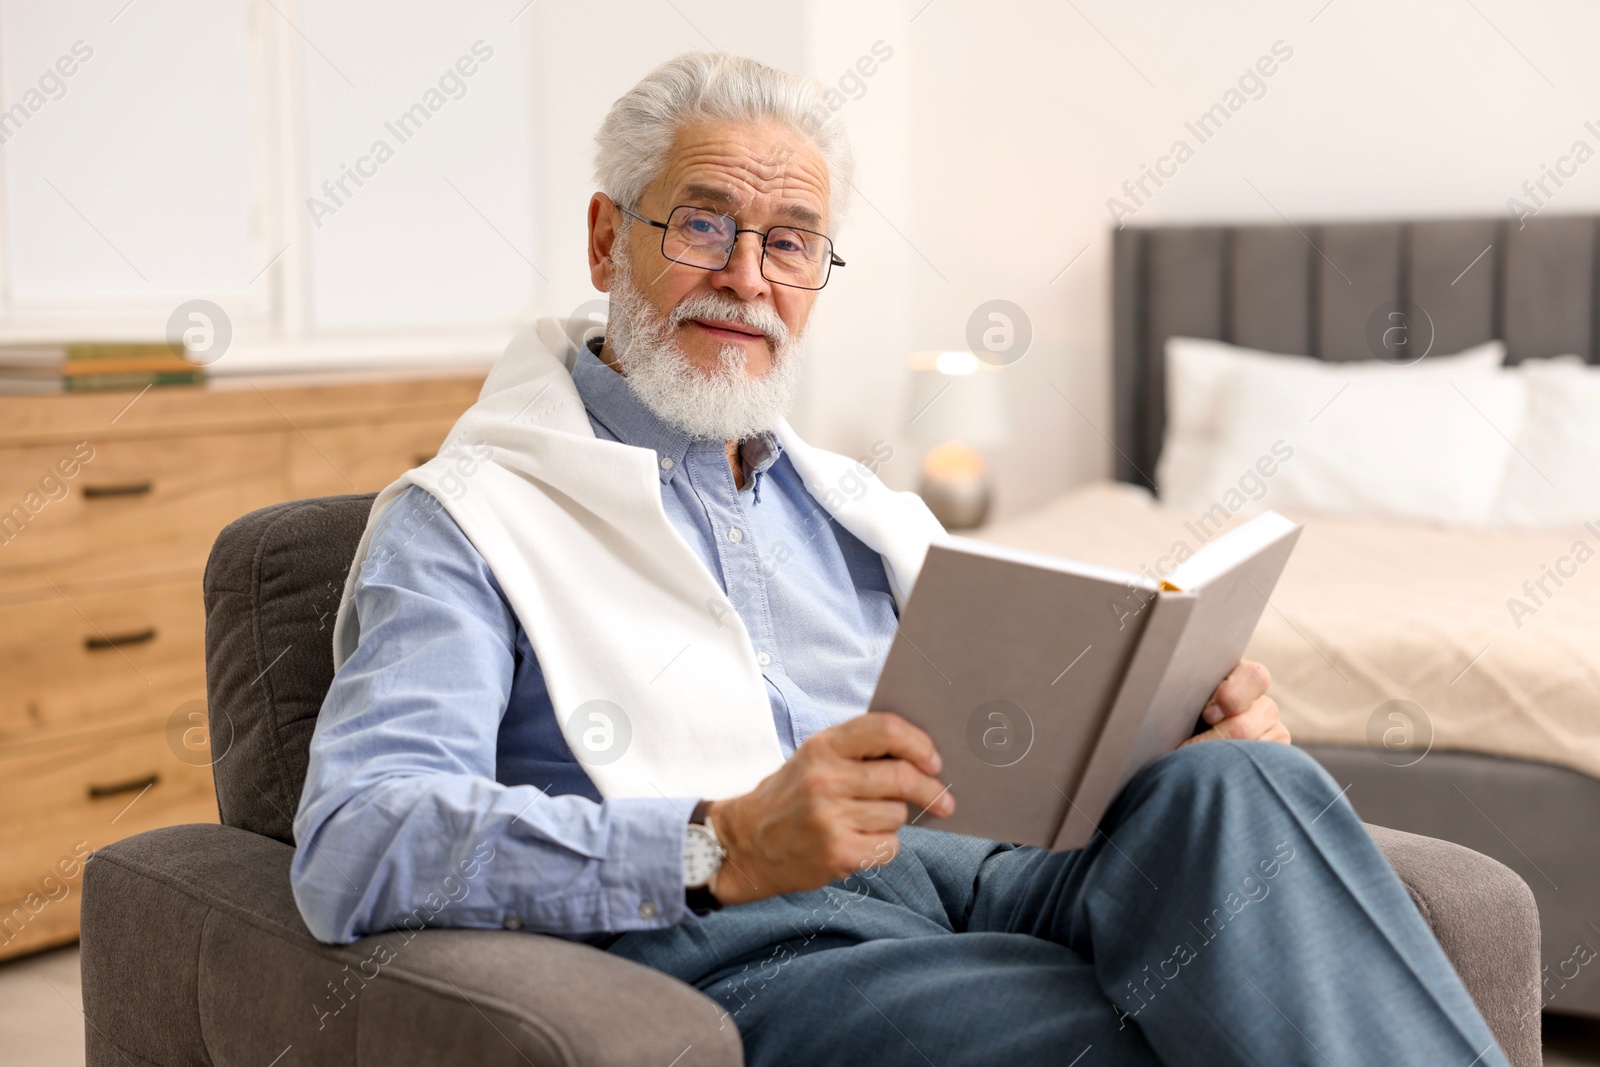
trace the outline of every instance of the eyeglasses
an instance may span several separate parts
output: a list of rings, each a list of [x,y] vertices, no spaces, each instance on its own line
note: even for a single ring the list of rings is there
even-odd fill
[[[716,211],[684,205],[674,208],[665,222],[650,219],[619,205],[623,212],[635,219],[662,230],[662,254],[672,262],[713,271],[726,269],[739,235],[753,232],[762,238],[761,276],[772,283],[810,290],[820,290],[827,283],[832,267],[847,265],[834,252],[831,240],[822,233],[789,226],[774,226],[765,231],[739,228],[733,217]]]

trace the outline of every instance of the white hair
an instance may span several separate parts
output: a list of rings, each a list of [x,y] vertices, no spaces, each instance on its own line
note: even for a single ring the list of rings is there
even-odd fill
[[[744,57],[705,51],[681,54],[654,69],[614,103],[596,134],[595,174],[602,191],[620,205],[633,209],[649,185],[661,174],[678,128],[704,120],[775,121],[815,147],[827,166],[830,190],[830,218],[842,217],[847,207],[853,161],[844,126],[826,100],[820,83]]]

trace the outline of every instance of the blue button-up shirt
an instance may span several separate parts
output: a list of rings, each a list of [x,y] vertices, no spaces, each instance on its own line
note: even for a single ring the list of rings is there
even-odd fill
[[[383,563],[360,574],[352,594],[360,625],[359,645],[337,673],[319,715],[295,829],[292,881],[299,910],[318,939],[340,942],[398,926],[505,926],[604,940],[603,934],[668,926],[691,916],[684,905],[682,855],[686,821],[698,798],[602,799],[560,732],[535,651],[486,563],[435,497],[412,485],[379,516],[368,551]],[[740,446],[747,485],[737,488],[721,440],[694,439],[664,422],[636,398],[624,379],[585,349],[572,374],[596,436],[654,451],[666,516],[727,592],[755,647],[784,756],[815,733],[865,711],[897,622],[882,559],[830,517],[807,491],[774,434],[759,435]]]

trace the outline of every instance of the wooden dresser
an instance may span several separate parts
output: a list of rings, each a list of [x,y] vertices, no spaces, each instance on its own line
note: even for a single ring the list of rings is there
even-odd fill
[[[222,526],[251,510],[282,500],[382,489],[402,472],[432,456],[461,412],[475,401],[487,367],[472,373],[458,369],[387,374],[305,375],[218,380],[206,385],[32,397],[0,396],[0,724],[0,959],[71,941],[77,937],[82,862],[91,850],[114,840],[163,825],[217,820],[206,734],[202,573],[212,542]]]

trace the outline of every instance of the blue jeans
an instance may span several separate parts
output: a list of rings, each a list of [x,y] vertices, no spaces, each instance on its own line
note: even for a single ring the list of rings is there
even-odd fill
[[[1274,743],[1216,741],[1183,748],[1149,765],[1123,791],[1088,848],[1062,854],[916,828],[903,829],[895,860],[826,887],[734,907],[663,930],[627,933],[610,950],[693,984],[723,1006],[723,1023],[738,1026],[749,1064],[924,1064],[1196,1065],[1505,1067],[1507,1060],[1408,894],[1329,776],[1304,752]]]

